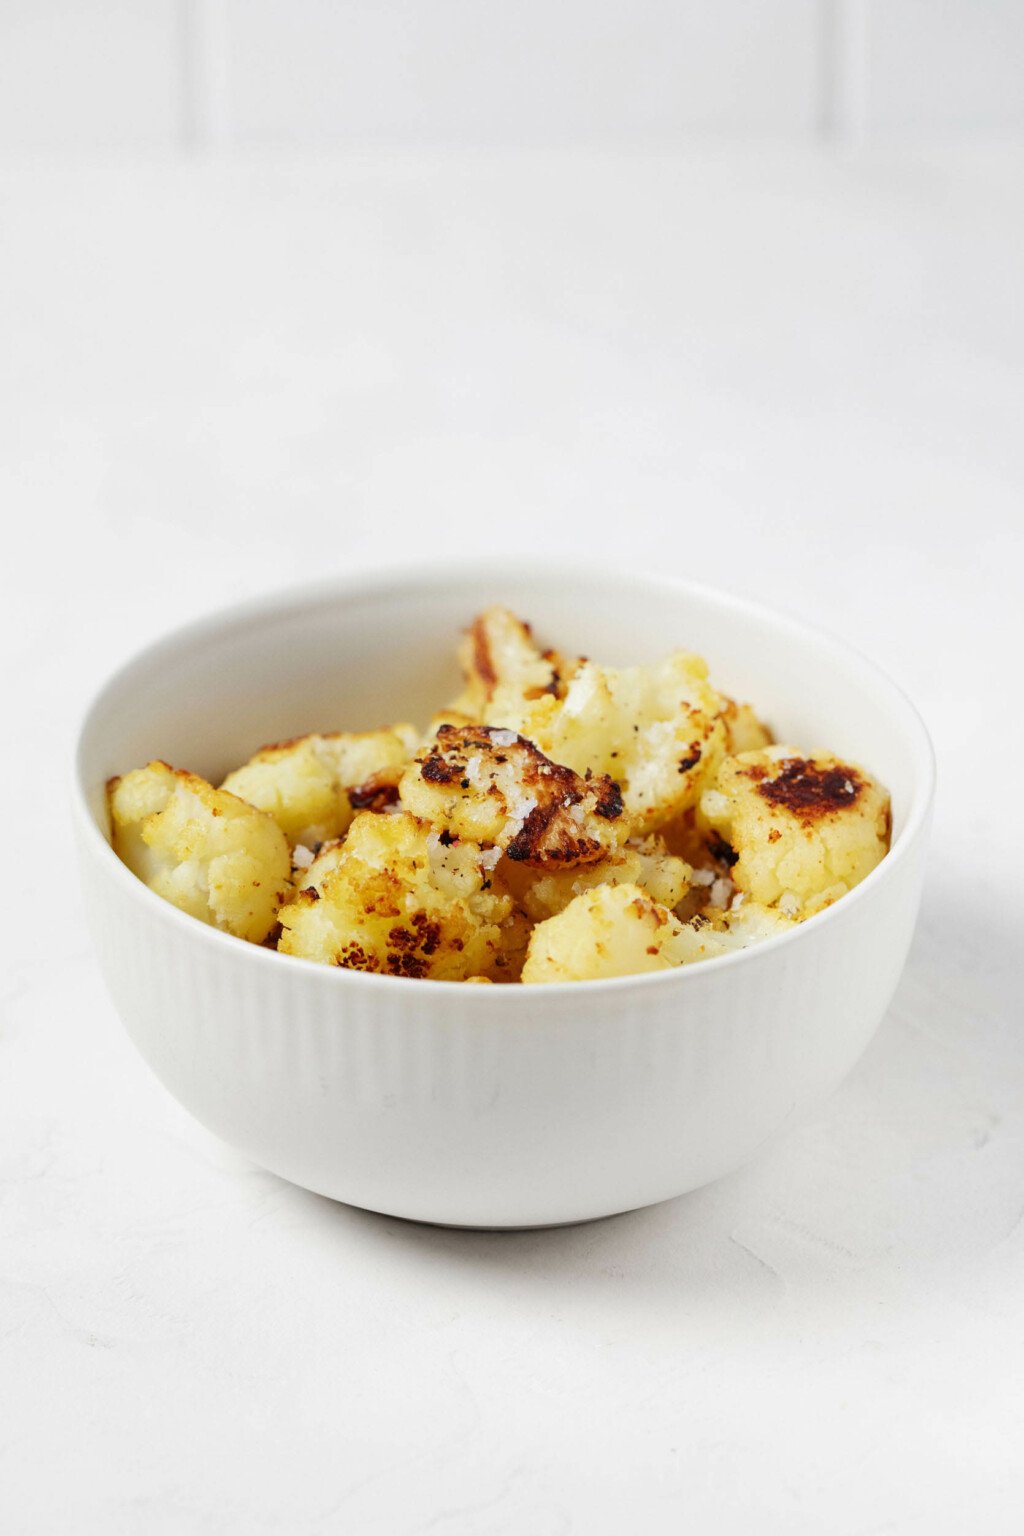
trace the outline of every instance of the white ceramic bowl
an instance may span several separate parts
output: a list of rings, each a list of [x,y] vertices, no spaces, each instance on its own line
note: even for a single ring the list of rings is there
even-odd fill
[[[309,1189],[362,1207],[436,1223],[494,1227],[565,1224],[675,1197],[732,1169],[844,1078],[881,1021],[905,962],[918,902],[935,769],[927,733],[909,701],[877,668],[831,638],[730,596],[666,579],[489,564],[448,573],[390,575],[271,596],[183,629],[134,658],[106,684],[87,713],[78,749],[76,811],[86,902],[106,981],[131,1037],[160,1080],[201,1122],[265,1167]],[[860,760],[892,790],[894,817],[892,852],[851,895],[788,934],[747,951],[668,973],[573,985],[484,988],[377,976],[324,967],[244,943],[193,920],[148,891],[116,858],[106,840],[106,778],[158,756],[216,780],[262,743],[325,728],[366,728],[400,717],[421,721],[456,690],[454,638],[476,610],[495,601],[507,602],[553,641],[616,665],[640,662],[681,646],[703,652],[722,688],[754,701],[782,738]]]

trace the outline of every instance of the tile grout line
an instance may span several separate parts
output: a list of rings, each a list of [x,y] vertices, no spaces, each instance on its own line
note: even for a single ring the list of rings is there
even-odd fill
[[[824,103],[823,118],[826,136],[840,149],[855,151],[863,147],[867,138],[868,112],[868,37],[869,21],[868,0],[822,0],[824,11],[822,34],[823,52],[827,55],[823,68],[828,100]]]
[[[837,51],[837,6],[840,0],[818,0],[816,41],[817,57],[817,96],[815,120],[813,126],[815,137],[827,144],[835,139]]]
[[[181,149],[186,155],[203,156],[219,153],[228,142],[229,105],[227,32],[224,0],[177,0],[178,65],[180,92],[179,128]]]

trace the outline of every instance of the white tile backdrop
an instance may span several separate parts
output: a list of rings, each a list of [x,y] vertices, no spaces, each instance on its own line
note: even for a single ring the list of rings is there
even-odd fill
[[[247,149],[275,145],[310,148],[411,142],[468,146],[663,141],[692,136],[830,137],[845,142],[935,134],[1014,136],[1024,130],[1024,3],[1020,0],[0,0],[0,153],[107,148]]]

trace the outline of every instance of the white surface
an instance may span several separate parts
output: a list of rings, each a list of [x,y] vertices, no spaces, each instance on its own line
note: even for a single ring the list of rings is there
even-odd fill
[[[86,907],[103,974],[128,1033],[160,1080],[202,1124],[260,1165],[313,1192],[378,1212],[457,1227],[522,1228],[559,1225],[628,1211],[693,1190],[733,1170],[842,1082],[883,1019],[906,961],[922,887],[935,777],[931,746],[916,714],[896,688],[855,653],[770,612],[678,582],[584,572],[578,563],[541,570],[506,559],[453,572],[444,567],[320,585],[230,610],[131,659],[90,708],[76,757],[80,791],[75,819]],[[155,759],[185,765],[216,783],[268,738],[284,741],[316,728],[427,720],[459,687],[453,645],[474,615],[497,601],[529,616],[544,644],[572,635],[576,653],[632,664],[660,660],[684,643],[715,659],[715,680],[733,696],[756,700],[783,742],[824,741],[843,758],[868,764],[891,794],[893,847],[856,893],[775,942],[661,976],[618,976],[596,985],[472,987],[338,971],[237,942],[155,897],[109,848],[104,787],[115,774]]]
[[[0,152],[175,147],[191,152],[280,144],[317,149],[402,142],[469,147],[565,144],[599,146],[771,135],[806,142],[826,136],[843,142],[926,134],[1009,136],[1019,140],[1024,123],[1024,13],[1016,0],[717,0],[561,0],[553,6],[538,0],[221,0],[5,0],[0,6]]]
[[[1018,302],[1022,161],[1013,155],[861,161],[720,157],[416,160],[192,171],[155,165],[0,176],[0,501],[5,513],[2,616],[13,744],[2,757],[10,871],[0,1050],[0,1525],[26,1532],[364,1532],[758,1531],[763,1536],[911,1536],[1019,1529],[1024,1341],[1024,1066],[1019,997],[1023,838],[1018,804],[1023,322]],[[106,668],[147,637],[214,604],[310,573],[449,552],[573,552],[582,547],[716,580],[829,625],[882,661],[922,705],[940,752],[940,798],[922,924],[894,1007],[862,1064],[836,1098],[753,1167],[696,1196],[597,1226],[523,1236],[478,1236],[415,1228],[329,1205],[254,1170],[188,1121],[136,1059],[100,987],[68,863],[65,772],[74,708]]]

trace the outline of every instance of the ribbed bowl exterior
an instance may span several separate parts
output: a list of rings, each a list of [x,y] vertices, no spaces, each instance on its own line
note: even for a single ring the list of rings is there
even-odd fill
[[[104,975],[130,1036],[159,1079],[203,1124],[261,1164],[297,1184],[357,1206],[436,1223],[489,1227],[543,1225],[587,1219],[659,1201],[709,1182],[746,1160],[763,1142],[842,1079],[872,1036],[894,991],[911,937],[920,888],[922,837],[867,900],[835,909],[836,920],[732,962],[694,967],[682,974],[568,989],[510,988],[502,994],[358,975],[285,959],[204,930],[122,877],[91,839],[81,839],[86,897]]]

